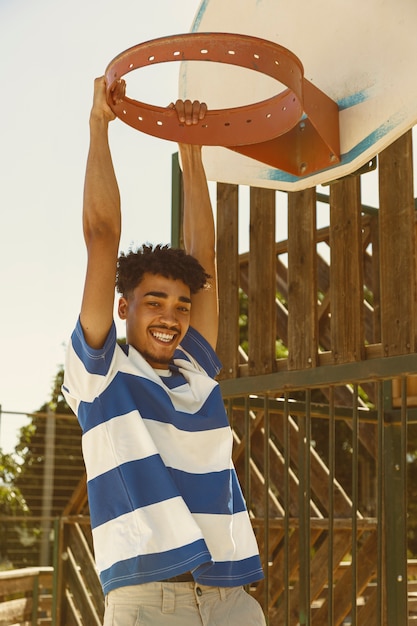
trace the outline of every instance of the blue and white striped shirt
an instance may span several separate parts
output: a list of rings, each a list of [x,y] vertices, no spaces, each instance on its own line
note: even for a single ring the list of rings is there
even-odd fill
[[[86,343],[79,321],[71,338],[67,354],[63,392],[68,403],[77,415],[82,429],[82,445],[87,474],[87,485],[96,562],[105,594],[117,587],[162,580],[191,570],[196,581],[206,585],[235,586],[247,584],[263,577],[257,545],[231,458],[232,437],[218,384],[213,378],[220,369],[216,354],[200,334],[190,327],[167,372],[155,371],[133,346],[117,345],[114,323],[102,349],[93,350]]]

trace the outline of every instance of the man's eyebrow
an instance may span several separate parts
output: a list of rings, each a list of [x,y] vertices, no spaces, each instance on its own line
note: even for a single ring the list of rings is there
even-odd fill
[[[154,291],[150,291],[146,293],[145,292],[144,296],[150,296],[160,298],[168,298],[168,294],[165,292]],[[179,296],[179,301],[186,303],[191,303],[191,299],[185,296]]]

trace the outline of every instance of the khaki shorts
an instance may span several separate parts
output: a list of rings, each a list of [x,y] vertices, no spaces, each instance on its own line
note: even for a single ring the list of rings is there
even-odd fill
[[[197,583],[172,583],[157,582],[123,587],[111,591],[106,597],[104,622],[102,626],[266,626],[265,618],[258,602],[241,587],[228,588],[204,586]]]

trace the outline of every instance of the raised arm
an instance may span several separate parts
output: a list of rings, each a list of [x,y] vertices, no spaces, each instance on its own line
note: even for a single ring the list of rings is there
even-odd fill
[[[90,144],[86,168],[83,209],[83,229],[88,258],[86,275],[80,319],[87,343],[93,348],[102,347],[112,323],[117,259],[121,228],[120,199],[118,186],[114,171],[108,140],[108,125],[115,117],[106,101],[105,80],[103,76],[94,81],[94,98],[90,118]],[[120,82],[113,93],[115,99],[122,95],[124,84]]]
[[[191,325],[203,335],[212,346],[216,346],[218,330],[218,305],[215,245],[215,232],[213,214],[206,177],[202,161],[201,146],[179,144],[183,173],[184,195],[184,214],[183,227],[184,244],[187,252],[195,257],[211,277],[208,288],[201,290],[192,297],[191,318]],[[203,118],[206,111],[197,108],[197,112],[193,119],[195,124],[199,114]],[[181,120],[181,114],[179,110],[179,116]]]

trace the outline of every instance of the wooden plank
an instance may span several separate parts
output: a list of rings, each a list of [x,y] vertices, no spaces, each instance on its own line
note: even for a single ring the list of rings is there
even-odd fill
[[[218,270],[219,316],[219,335],[217,347],[217,353],[224,367],[219,378],[233,378],[238,376],[239,320],[239,277],[238,234],[238,185],[217,183],[217,248]]]
[[[101,622],[100,617],[97,613],[96,609],[87,590],[72,553],[70,549],[67,550],[68,558],[66,565],[66,578],[67,588],[74,600],[74,605],[83,617],[83,622],[89,626],[101,626]]]
[[[30,620],[32,613],[32,598],[20,598],[0,603],[0,626],[9,626],[12,624],[18,624],[25,620]]]
[[[83,622],[72,597],[71,593],[67,589],[65,596],[65,626],[87,626],[87,624],[83,624]]]
[[[260,555],[264,570],[268,577],[268,582],[266,578],[258,582],[255,588],[251,594],[262,604],[266,602],[266,592],[265,585],[268,584],[268,605],[271,605],[271,593],[274,588],[275,591],[275,585],[272,581],[273,566],[278,555],[282,554],[282,543],[284,540],[284,533],[283,529],[268,529],[268,545],[266,546],[266,534],[265,525],[261,528],[256,529],[256,539],[258,546]],[[278,575],[279,584],[283,584],[282,573],[282,569]],[[266,552],[266,547],[268,548],[268,555]]]
[[[45,595],[41,592],[38,597],[38,604],[37,602],[38,612],[42,615],[47,615],[51,616],[53,604],[53,598],[52,594],[49,594]]]
[[[260,454],[254,453],[250,461],[250,483],[251,487],[250,494],[244,494],[250,503],[250,509],[256,512],[260,516],[265,516],[265,495],[264,497],[265,482],[262,465],[260,462]],[[271,517],[282,518],[284,514],[284,510],[276,496],[271,490],[269,494],[268,506]],[[244,477],[244,468],[242,462],[237,466],[238,476]],[[262,440],[260,437],[254,439],[254,445],[257,449]]]
[[[68,542],[68,546],[79,568],[80,574],[85,583],[88,593],[98,615],[102,618],[104,614],[104,599],[101,585],[95,565],[93,555],[88,545],[84,535],[78,524],[69,524]]]
[[[249,374],[254,375],[270,373],[274,371],[276,362],[275,351],[276,336],[275,301],[275,191],[270,189],[250,188],[250,252],[249,275],[248,318],[249,356]]]
[[[371,278],[371,287],[373,303],[373,314],[372,318],[373,324],[373,333],[370,339],[370,343],[380,343],[381,339],[381,287],[380,264],[380,248],[379,225],[379,215],[374,215],[370,221],[370,233],[372,249]]]
[[[276,333],[278,338],[282,341],[284,345],[288,347],[288,311],[287,307],[277,297],[276,302]],[[276,290],[284,299],[288,304],[288,270],[287,268],[279,257],[276,258]]]
[[[74,491],[70,499],[65,507],[63,511],[63,516],[74,514],[78,514],[82,513],[87,506],[88,502],[87,493],[87,489],[86,482],[87,484],[86,474],[84,473]]]
[[[330,268],[328,263],[319,255],[317,256],[318,278],[318,291],[321,295],[321,300],[318,306],[318,341],[321,349],[326,351],[330,350],[331,345],[330,324]]]
[[[368,626],[387,626],[386,612],[384,609],[382,616],[383,623],[381,625],[378,621],[380,607],[378,605],[378,589],[376,585],[372,587],[369,587],[364,594],[365,598],[365,603],[361,606],[358,607],[358,624]]]
[[[310,453],[310,481],[312,494],[314,494],[316,501],[320,503],[322,513],[328,511],[330,506],[329,499],[329,471],[327,467],[324,463],[315,449],[311,446]],[[333,485],[334,513],[335,517],[350,517],[352,514],[352,504],[350,499],[336,478]],[[295,419],[289,416],[290,455],[291,461],[295,464],[298,462],[299,436],[299,429]],[[279,438],[279,432],[274,430],[274,436]],[[276,423],[275,419],[271,427]]]
[[[364,355],[363,306],[363,255],[362,248],[360,177],[351,177],[333,183],[330,187],[330,242],[331,260],[330,273],[331,309],[331,346],[334,363],[342,363],[362,360]]]
[[[233,425],[235,433],[238,424],[241,426],[239,435],[241,438],[239,442],[234,444],[233,449],[233,461],[235,466],[241,458],[244,460],[243,456],[246,448],[247,442],[244,425],[245,413],[234,408],[233,411]],[[259,429],[263,429],[264,413],[260,411],[252,412],[252,417],[250,417],[250,428],[251,432],[250,437]]]
[[[327,580],[328,554],[328,544],[329,540],[328,538],[320,544],[314,552],[311,563],[311,577],[310,581],[298,580],[293,586],[290,592],[290,614],[286,617],[284,604],[279,606],[277,613],[277,624],[287,624],[290,626],[295,626],[300,623],[299,602],[300,593],[304,585],[309,583],[311,600],[317,598],[325,585]],[[350,531],[339,531],[334,534],[333,553],[333,565],[335,569],[345,555],[349,550],[351,545],[351,535]]]
[[[23,577],[7,579],[1,579],[0,583],[1,587],[0,593],[0,597],[6,597],[17,593],[22,594],[28,592],[32,592],[34,587],[34,577],[28,577]]]
[[[282,341],[288,347],[288,311],[280,301],[276,298],[276,334]],[[287,269],[277,256],[276,263],[276,290],[288,300],[287,286],[288,280],[287,273]],[[240,263],[240,287],[247,295],[249,291],[249,266],[247,258],[246,260]]]
[[[48,566],[44,567],[31,567],[0,571],[0,582],[2,586],[1,588],[3,591],[3,581],[11,580],[16,579],[24,579],[28,578],[33,580],[35,578],[39,576],[39,579],[42,584],[46,585],[52,580],[53,572],[53,568]]]
[[[380,221],[381,292],[381,337],[385,356],[398,355],[416,351],[416,268],[414,207],[413,190],[412,137],[411,129],[379,155]]]
[[[275,539],[270,540],[271,554],[274,554],[273,561],[269,567],[270,601],[270,609],[274,606],[285,592],[285,561],[286,555],[283,542],[278,551],[271,548],[277,543],[277,539],[281,539],[281,533],[277,533]],[[299,580],[299,553],[300,543],[299,529],[297,528],[288,536],[288,577],[290,581]],[[253,595],[261,602],[263,597],[265,581],[263,580],[259,582]],[[311,544],[314,545],[322,533],[322,530],[312,530],[311,535]],[[283,604],[283,598],[278,604]]]
[[[52,568],[47,568],[50,571],[42,572],[42,568],[26,568],[28,569],[8,570],[1,572],[0,581],[0,598],[6,598],[14,594],[27,594],[28,592],[32,593],[37,579],[40,590],[48,589],[52,589]]]
[[[284,491],[285,469],[283,457],[270,440],[269,444],[270,464],[270,484],[271,490],[270,515],[281,516],[285,514],[283,507],[282,495]],[[262,477],[265,471],[264,436],[264,429],[259,428],[252,434],[251,452],[252,460],[258,468]],[[294,516],[298,514],[298,481],[292,472],[289,477],[289,486],[290,490],[289,499],[289,514]],[[276,497],[277,503],[275,506],[271,496],[275,493],[279,495]],[[274,436],[273,425],[274,420],[271,420],[271,436]],[[261,507],[265,508],[264,502]],[[317,510],[313,513],[317,514]],[[263,509],[257,509],[258,511]]]
[[[377,532],[371,532],[359,551],[358,558],[358,569],[355,582],[357,589],[357,594],[361,595],[375,574],[377,559]],[[351,608],[352,602],[352,578],[353,574],[351,568],[344,570],[342,576],[338,579],[334,589],[334,595],[333,599],[334,609],[334,614],[331,619],[335,626],[342,624],[343,620],[348,614]],[[329,623],[328,606],[327,599],[320,608],[314,615],[313,620],[313,625],[317,624],[317,626]]]
[[[314,188],[288,194],[288,341],[288,369],[303,369],[315,367],[317,363],[318,346],[317,333],[317,264],[316,241],[316,190]]]

